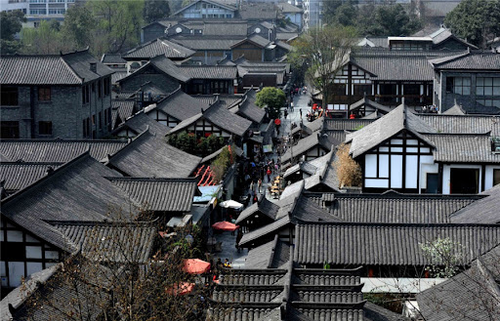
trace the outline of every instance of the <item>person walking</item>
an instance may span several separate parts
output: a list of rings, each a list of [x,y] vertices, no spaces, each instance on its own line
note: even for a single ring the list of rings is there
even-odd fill
[[[288,112],[285,108],[284,113],[284,119],[286,119],[288,114]]]
[[[300,117],[302,120],[302,109],[299,108]]]
[[[258,183],[258,192],[261,193],[262,193],[262,180],[263,179],[259,178]]]
[[[294,110],[294,102],[292,101],[290,106],[291,108],[291,112],[295,111]]]
[[[266,173],[267,174],[268,182],[272,181],[271,180],[271,176],[272,172],[270,167],[268,165]]]
[[[252,180],[250,184],[250,187],[251,195],[255,194],[254,193],[254,181]]]

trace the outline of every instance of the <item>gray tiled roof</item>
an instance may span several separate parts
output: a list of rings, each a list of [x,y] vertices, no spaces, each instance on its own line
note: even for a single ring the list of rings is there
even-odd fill
[[[3,200],[1,204],[3,215],[47,242],[65,251],[72,252],[77,248],[57,229],[46,221],[103,221],[117,218],[120,214],[118,209],[134,209],[136,205],[129,200],[127,195],[111,182],[104,178],[118,176],[115,172],[104,166],[92,158],[87,153],[60,167],[50,175],[46,176],[27,188]],[[121,219],[129,219],[129,217],[122,217]],[[127,211],[125,215],[130,215]]]
[[[476,201],[478,201],[478,197],[450,196],[445,197],[441,196],[427,196],[396,194],[365,194],[358,195],[343,194],[323,193],[321,194],[305,194],[304,196],[313,200],[318,204],[329,214],[345,222],[376,223],[448,223],[450,215]]]
[[[487,134],[431,134],[424,135],[436,147],[433,151],[434,159],[435,162],[451,163],[500,163],[500,154],[492,152],[491,143],[491,137]]]
[[[106,76],[111,75],[113,71],[93,57],[87,50],[83,51],[61,55],[47,55],[25,56],[13,55],[15,56],[2,56],[0,63],[0,83],[4,84],[31,85],[76,85],[85,83]],[[96,63],[96,74],[90,70],[90,63]]]
[[[496,116],[456,115],[417,114],[419,118],[430,126],[436,129],[436,132],[446,134],[446,133],[455,134],[483,134],[491,131],[491,135],[498,136],[500,135],[500,117]]]
[[[122,56],[125,59],[150,59],[159,55],[163,55],[170,59],[187,58],[191,56],[195,53],[193,50],[186,48],[178,44],[162,38],[159,38],[143,44],[135,48],[130,50]]]
[[[246,93],[244,101],[239,104],[237,113],[242,116],[256,123],[260,124],[263,120],[265,116],[265,110],[255,105],[256,95],[254,90],[250,90]]]
[[[242,3],[239,10],[239,14],[243,20],[272,20],[277,18],[277,9],[273,3],[255,2],[249,3]]]
[[[283,3],[278,3],[277,6],[283,13],[302,13],[303,11],[303,10],[295,6],[285,2],[281,2]]]
[[[157,231],[154,222],[52,222],[52,224],[68,238],[79,249],[83,255],[91,260],[108,262],[127,263],[131,262],[144,263],[148,262],[153,250],[153,244]]]
[[[156,108],[177,119],[180,121],[184,120],[199,114],[202,109],[205,110],[213,101],[210,103],[207,102],[188,95],[182,91],[179,87],[176,91],[161,101],[157,103]],[[147,114],[152,109],[147,109]]]
[[[410,111],[406,109],[405,105],[401,105],[385,115],[381,118],[357,131],[347,135],[346,143],[351,142],[350,152],[354,159],[355,158],[380,144],[386,140],[392,137],[404,129],[408,130],[418,137],[425,141],[425,137],[423,137],[418,133],[433,133],[437,131]]]
[[[182,178],[189,177],[199,164],[201,160],[201,158],[182,151],[166,143],[163,138],[153,136],[150,132],[145,132],[135,139],[126,147],[111,156],[107,164],[132,177],[149,177],[172,178]]]
[[[333,224],[297,224],[295,232],[296,238],[295,242],[296,248],[294,259],[300,264],[322,264],[327,261],[337,265],[373,265],[392,266],[397,265],[424,266],[430,263],[419,245],[439,238],[448,238],[464,247],[462,251],[457,246],[454,250],[461,259],[461,264],[466,264],[497,245],[500,238],[500,225],[481,225],[415,224],[372,224],[335,223]]]
[[[484,52],[478,51],[476,52],[471,52],[465,55],[461,56],[457,56],[447,59],[440,60],[436,60],[430,61],[436,69],[468,70],[479,70],[494,71],[492,70],[500,71],[500,55],[490,52]]]
[[[474,262],[469,269],[453,277],[418,294],[417,297],[419,308],[425,320],[434,321],[471,320],[484,321],[493,320],[497,319],[500,314],[500,306],[498,303],[498,293],[500,293],[500,267],[499,263],[500,251],[500,246],[497,247]]]
[[[9,192],[14,192],[23,189],[46,175],[49,168],[56,169],[60,166],[60,163],[28,163],[20,162],[8,163],[2,162],[0,165],[0,181],[5,180],[5,189]]]
[[[131,130],[137,134],[137,135],[147,130],[151,133],[159,137],[163,137],[169,132],[170,128],[167,126],[158,122],[144,113],[144,110],[142,110],[137,113],[126,119],[124,123],[120,124],[112,133],[117,133],[123,129],[127,128]]]
[[[118,125],[120,124],[116,124],[116,122],[119,116],[121,121],[125,121],[128,118],[133,115],[135,104],[135,100],[131,99],[123,100],[119,99],[121,100],[112,100],[112,122],[113,126]]]
[[[312,148],[316,147],[320,147],[325,150],[325,154],[330,150],[332,145],[335,142],[329,141],[329,136],[323,137],[321,136],[320,132],[316,132],[311,135],[301,139],[297,143],[297,144],[287,149],[287,151],[281,156],[281,160],[283,163],[288,162],[292,160],[292,152],[294,159],[298,159],[301,155],[305,153]]]
[[[203,2],[206,3],[214,5],[218,7],[224,8],[224,9],[232,11],[236,11],[238,9],[234,7],[223,3],[221,2],[209,0],[197,0],[183,7],[179,10],[173,13],[172,16],[176,16],[180,13],[184,11],[197,3]]]
[[[276,40],[287,41],[290,39],[297,37],[298,37],[298,33],[294,32],[278,32],[276,35]]]
[[[190,80],[190,78],[182,72],[178,65],[177,65],[172,61],[163,55],[161,55],[153,58],[134,72],[124,77],[117,81],[119,83],[137,74],[141,73],[142,70],[146,70],[151,65],[155,67],[167,75],[181,82],[186,82]]]
[[[291,226],[292,222],[289,215],[279,219],[272,223],[245,234],[243,236],[239,243],[241,247],[255,247],[255,245],[259,245],[265,243],[274,238],[274,235],[280,231]]]
[[[0,143],[0,153],[12,161],[22,160],[24,162],[65,163],[86,152],[90,147],[90,155],[94,158],[99,161],[106,157],[108,154],[112,154],[125,147],[128,143],[122,140],[57,140],[2,140]]]
[[[274,240],[255,248],[250,250],[246,259],[245,264],[245,269],[255,269],[278,268],[284,268],[285,264],[290,260],[290,245],[279,239],[278,235],[276,235]]]
[[[358,101],[351,104],[349,108],[350,111],[356,110],[362,106],[372,108],[376,110],[378,112],[385,114],[391,111],[391,108],[383,105],[364,97]],[[359,119],[355,119],[352,121],[356,121]],[[342,119],[337,119],[340,120]]]
[[[197,190],[197,181],[193,178],[185,178],[181,179],[171,178],[167,179],[153,178],[111,178],[110,180],[124,191],[138,204],[142,204],[144,209],[159,212],[190,212],[194,197]]]
[[[220,281],[220,285],[233,285],[252,286],[265,285],[269,286],[274,285],[284,285],[284,279],[286,274],[286,270],[280,269],[270,269],[266,270],[260,270],[252,271],[252,273],[248,273],[248,270],[233,270],[232,273],[225,274],[221,277]]]
[[[104,53],[101,58],[101,62],[105,64],[125,64],[126,62],[127,61],[123,59],[121,54],[117,53],[114,54],[110,53]]]
[[[187,76],[192,79],[237,79],[237,68],[234,66],[195,66],[181,65],[179,68],[181,72]]]
[[[193,50],[231,50],[232,46],[240,41],[247,36],[232,36],[228,37],[214,36],[176,36],[176,37],[169,39],[175,42]]]
[[[231,47],[235,47],[247,41],[249,41],[263,48],[267,47],[271,42],[267,39],[257,34],[253,34],[235,44]]]
[[[261,214],[266,216],[273,220],[274,220],[278,212],[280,206],[272,202],[265,197],[263,197],[260,201],[251,205],[243,210],[238,217],[235,224],[240,224],[253,215],[257,214]]]
[[[500,185],[497,185],[481,193],[481,195],[485,195],[485,197],[469,205],[458,211],[451,216],[451,222],[456,223],[479,223],[496,224],[500,223],[500,212],[499,208],[500,200]]]

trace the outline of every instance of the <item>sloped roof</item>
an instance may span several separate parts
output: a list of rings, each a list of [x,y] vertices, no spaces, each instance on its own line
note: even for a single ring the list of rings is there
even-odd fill
[[[290,259],[290,246],[283,241],[279,239],[278,235],[276,235],[274,240],[255,248],[250,250],[246,259],[245,265],[245,269],[255,269],[278,268],[284,268],[284,266]]]
[[[446,223],[450,222],[450,215],[471,204],[478,201],[481,197],[475,196],[410,195],[391,192],[393,193],[375,194],[344,194],[340,193],[304,194],[305,198],[309,198],[321,206],[328,214],[346,222],[371,223]]]
[[[254,90],[250,90],[246,92],[245,99],[238,105],[238,109],[237,113],[242,116],[256,123],[260,124],[263,120],[265,116],[265,110],[255,105],[256,95]]]
[[[240,247],[255,247],[255,245],[266,243],[271,239],[273,239],[275,234],[276,234],[281,230],[288,227],[293,223],[289,215],[287,215],[271,223],[252,231],[244,234],[239,243]]]
[[[213,102],[209,103],[188,95],[182,91],[180,86],[176,91],[162,100],[156,104],[156,107],[152,108],[146,108],[146,113],[148,113],[152,110],[156,109],[160,110],[169,115],[181,121],[189,118],[199,114],[201,110],[207,109]]]
[[[120,54],[104,53],[101,58],[101,62],[105,64],[125,64],[126,62],[127,61],[123,59],[121,54]]]
[[[147,130],[152,134],[156,135],[159,137],[163,137],[169,132],[170,128],[167,126],[158,122],[145,114],[144,110],[142,110],[128,118],[113,131],[113,133],[117,133],[126,128],[130,129],[138,135],[139,134]]]
[[[184,7],[172,14],[173,16],[177,15],[182,12],[189,8],[198,3],[203,2],[210,4],[232,11],[236,11],[238,9],[237,8],[224,4],[220,2],[209,0],[198,0]]]
[[[187,58],[191,56],[195,53],[193,50],[186,48],[178,44],[163,38],[157,38],[157,39],[150,41],[146,43],[142,44],[135,48],[130,50],[122,56],[125,59],[150,59],[160,55],[163,55],[170,59],[180,59]]]
[[[251,34],[251,35],[247,37],[239,42],[232,45],[232,48],[236,47],[248,41],[261,47],[261,48],[265,48],[272,42],[267,39],[257,34]]]
[[[160,55],[150,59],[147,63],[143,65],[133,73],[126,76],[117,81],[119,83],[134,76],[134,75],[139,74],[144,70],[146,70],[152,66],[169,76],[181,82],[186,82],[190,80],[190,79],[187,75],[183,74],[178,65],[177,65],[172,61],[163,55]]]
[[[119,100],[112,100],[112,122],[113,126],[120,125],[116,123],[119,117],[120,121],[124,121],[128,118],[133,115],[136,100],[132,99],[121,99]]]
[[[23,162],[50,163],[65,163],[84,153],[90,149],[90,156],[99,161],[103,159],[109,154],[113,154],[127,145],[127,141],[121,140],[64,140],[57,139],[53,140],[2,140],[0,143],[0,153],[12,161],[22,160]]]
[[[268,217],[273,220],[274,220],[277,214],[279,209],[278,205],[272,202],[265,197],[264,197],[258,202],[254,203],[248,207],[243,210],[238,217],[235,224],[240,224],[253,215],[260,213]]]
[[[178,68],[180,68],[181,72],[187,76],[192,79],[237,79],[237,68],[234,66],[195,66],[182,65]]]
[[[182,151],[166,143],[162,137],[157,137],[148,132],[144,132],[136,138],[125,148],[110,156],[107,165],[117,169],[122,172],[133,177],[150,177],[173,178],[182,178],[189,177],[200,162],[201,158]]]
[[[433,241],[439,238],[450,238],[453,242],[462,245],[462,250],[457,245],[454,251],[461,259],[461,264],[466,264],[497,245],[500,237],[500,226],[496,225],[405,224],[377,224],[331,223],[319,224],[297,224],[295,232],[296,238],[295,242],[296,248],[294,259],[300,264],[322,264],[326,261],[339,265],[398,265],[424,266],[431,264],[422,251],[420,244]]]
[[[76,250],[76,245],[71,242],[57,229],[46,221],[102,221],[116,218],[120,209],[129,209],[132,204],[133,209],[136,205],[130,202],[127,195],[103,176],[116,177],[117,173],[99,163],[87,153],[60,167],[50,175],[46,176],[23,190],[1,201],[2,212],[7,218],[51,244],[65,251],[71,252]],[[130,217],[122,217],[121,219],[127,219]]]
[[[15,85],[78,85],[98,79],[112,74],[113,70],[100,62],[91,55],[87,50],[83,51],[59,55],[43,55],[23,56],[19,55],[7,56],[2,56],[0,63],[0,83],[6,85],[10,84]],[[90,70],[90,63],[96,63],[96,73]]]
[[[343,130],[354,131],[362,128],[374,122],[376,120],[354,119],[350,119],[330,118],[324,118],[324,130]]]
[[[451,217],[451,222],[456,223],[467,223],[472,224],[476,223],[499,224],[500,222],[500,213],[499,209],[500,199],[500,185],[497,185],[481,193],[481,195],[485,195],[485,197],[463,208],[455,213]]]
[[[231,50],[232,46],[240,41],[246,37],[246,36],[227,36],[223,37],[219,36],[177,36],[170,39],[174,42],[178,43],[193,50]]]
[[[272,20],[277,18],[277,9],[273,3],[255,2],[250,2],[248,3],[244,2],[240,4],[239,13],[240,17],[244,20]]]
[[[383,105],[364,97],[358,101],[351,104],[349,110],[356,110],[361,107],[364,106],[366,107],[370,107],[376,110],[385,114],[391,111],[391,108]]]
[[[194,196],[199,194],[197,186],[197,180],[193,178],[128,178],[111,178],[110,180],[128,194],[137,204],[141,204],[146,210],[166,212],[190,212]]]
[[[8,191],[15,191],[20,190],[30,185],[39,179],[47,175],[48,168],[57,169],[60,165],[60,163],[35,163],[13,162],[7,163],[3,161],[0,165],[0,181],[5,181],[5,185],[4,188]]]
[[[490,134],[428,134],[424,136],[436,147],[433,151],[434,161],[447,163],[451,162],[456,163],[500,163],[500,154],[492,152]]]
[[[303,11],[302,9],[290,4],[286,2],[281,2],[283,3],[278,3],[277,6],[283,13],[302,13]]]
[[[281,161],[284,163],[292,160],[292,152],[294,158],[298,158],[312,148],[320,147],[326,151],[330,150],[333,143],[335,143],[328,140],[330,139],[326,134],[324,138],[320,132],[316,132],[306,137],[299,140],[296,145],[289,147],[285,153],[281,157]]]
[[[495,315],[500,315],[500,306],[498,303],[498,298],[500,291],[500,267],[499,263],[500,253],[500,245],[493,249],[472,263],[471,267],[465,271],[437,285],[418,294],[417,299],[420,311],[427,321],[473,320],[484,321],[496,319]]]
[[[377,146],[386,140],[392,137],[404,129],[407,129],[418,137],[425,141],[425,138],[418,134],[422,132],[429,133],[435,133],[436,130],[423,121],[417,116],[410,111],[407,111],[405,106],[402,104],[381,118],[357,131],[347,135],[346,142],[347,143],[351,142],[350,152],[353,158],[355,158],[364,153]]]
[[[500,117],[496,116],[464,115],[454,115],[432,114],[419,114],[416,116],[433,128],[435,128],[436,132],[446,134],[484,134],[490,132],[494,136],[500,136]]]
[[[431,60],[430,62],[436,69],[441,70],[445,69],[448,70],[475,70],[496,71],[500,70],[500,57],[497,53],[477,51],[473,51],[463,55],[454,56],[438,60]]]

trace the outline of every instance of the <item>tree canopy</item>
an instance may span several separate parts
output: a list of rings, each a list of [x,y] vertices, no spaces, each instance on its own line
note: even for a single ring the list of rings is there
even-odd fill
[[[266,107],[267,105],[269,117],[272,119],[276,119],[280,117],[280,108],[284,106],[286,101],[286,97],[284,92],[280,89],[273,87],[265,87],[257,93],[256,100],[256,105],[260,107]]]
[[[21,31],[22,27],[22,22],[27,21],[23,12],[19,10],[9,11],[11,12],[3,11],[0,14],[0,47],[2,55],[9,54],[15,54],[18,50],[21,44],[15,39],[15,35]]]
[[[444,21],[446,26],[451,29],[453,33],[473,44],[485,48],[486,46],[486,42],[489,38],[493,38],[500,33],[500,0],[463,0],[456,8],[447,14]]]
[[[307,70],[305,74],[307,80],[314,85],[314,87],[320,90],[323,96],[323,106],[326,106],[330,93],[330,88],[337,73],[342,67],[344,62],[348,59],[350,53],[357,40],[357,31],[352,27],[345,27],[339,26],[335,27],[329,26],[320,29],[316,28],[310,29],[308,33],[301,36],[294,45],[297,49],[290,54],[294,60],[298,60],[298,56],[306,60]]]
[[[145,0],[144,4],[143,13],[143,18],[146,23],[150,23],[166,18],[170,15],[170,8],[168,0]]]

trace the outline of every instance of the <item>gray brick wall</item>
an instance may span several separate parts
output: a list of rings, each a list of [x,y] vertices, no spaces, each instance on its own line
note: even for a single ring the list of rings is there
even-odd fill
[[[98,91],[96,86],[95,92],[91,92],[91,98],[89,104],[82,105],[82,86],[51,86],[51,100],[46,102],[38,100],[38,86],[18,86],[18,107],[1,107],[1,115],[2,121],[18,121],[20,138],[30,139],[31,138],[50,138],[79,139],[84,138],[82,120],[88,118],[92,119],[92,115],[96,115],[96,138],[106,136],[108,132],[104,122],[104,111],[111,107],[111,95],[105,96],[103,90],[101,99],[98,96]],[[52,122],[52,135],[48,136],[44,135],[39,135],[39,121],[48,121]],[[99,112],[101,112],[101,127],[99,130]],[[31,120],[33,112],[33,123]]]

